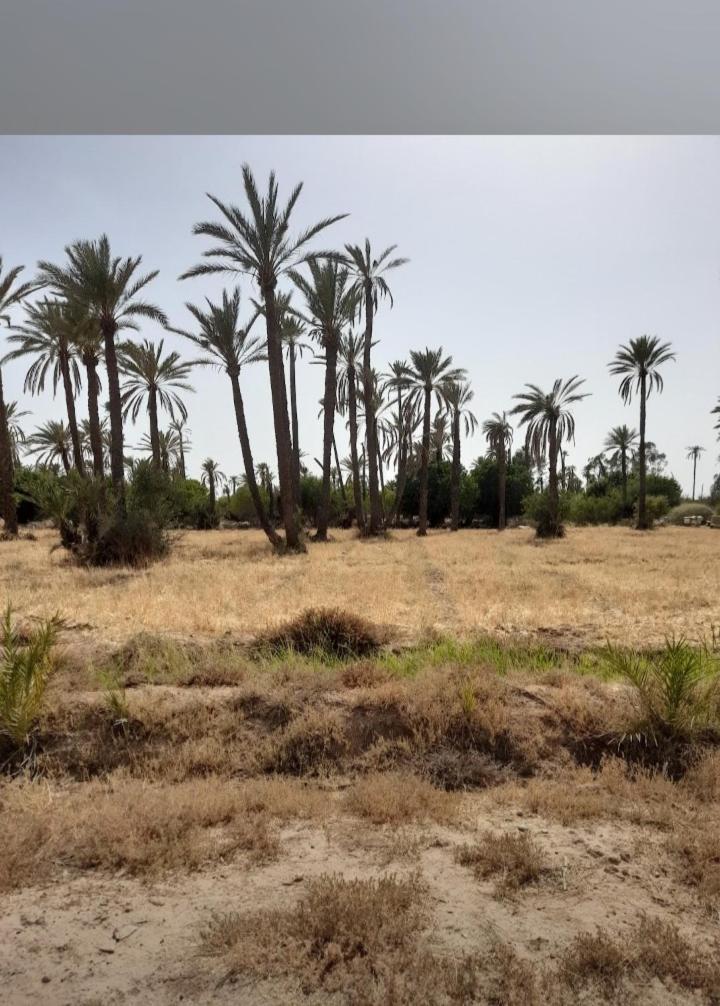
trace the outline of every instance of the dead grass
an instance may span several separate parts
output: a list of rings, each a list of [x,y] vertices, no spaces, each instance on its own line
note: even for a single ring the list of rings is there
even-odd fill
[[[254,640],[253,649],[257,652],[282,653],[291,652],[324,658],[342,659],[361,658],[376,653],[383,641],[383,635],[377,627],[354,613],[335,607],[308,608],[286,622],[263,633]]]
[[[460,809],[460,801],[457,794],[440,790],[421,778],[407,774],[388,772],[370,774],[356,780],[343,799],[343,807],[350,813],[376,824],[387,824],[395,826],[432,821],[442,824],[451,824],[458,820]]]
[[[460,846],[456,851],[456,859],[461,865],[470,867],[478,879],[496,878],[496,893],[500,896],[504,896],[530,884],[535,884],[550,873],[543,852],[535,840],[525,833],[513,834],[487,832],[471,845]]]
[[[58,610],[75,623],[88,623],[105,639],[121,642],[139,631],[220,636],[226,632],[249,639],[310,607],[333,606],[341,597],[343,608],[375,623],[391,625],[401,637],[420,638],[431,627],[460,636],[476,633],[533,635],[552,645],[603,644],[607,639],[640,647],[660,645],[668,633],[705,636],[712,624],[720,624],[720,536],[711,528],[665,527],[643,536],[627,528],[570,528],[566,540],[535,546],[530,530],[435,532],[420,540],[410,531],[396,531],[386,542],[359,541],[353,532],[334,531],[334,544],[310,547],[307,555],[277,558],[258,531],[185,532],[167,559],[144,571],[78,569],[58,551],[49,554],[57,535],[47,530],[37,532],[37,541],[20,540],[4,543],[0,587],[0,606],[10,599],[21,616],[49,616]]]

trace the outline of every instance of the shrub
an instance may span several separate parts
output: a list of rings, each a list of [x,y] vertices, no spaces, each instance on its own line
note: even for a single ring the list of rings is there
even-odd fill
[[[571,523],[580,525],[611,524],[621,519],[623,515],[623,506],[621,493],[612,490],[605,495],[599,496],[580,493],[574,494],[567,497],[567,518]]]
[[[560,494],[559,501],[559,516],[560,524],[556,527],[553,519],[551,518],[548,494],[546,490],[541,493],[535,493],[525,498],[523,502],[523,513],[526,518],[534,523],[538,537],[561,537],[565,534],[562,522],[568,515],[568,497],[564,494]]]
[[[667,515],[668,522],[674,524],[683,524],[683,518],[688,517],[701,516],[706,519],[710,519],[713,515],[713,511],[711,507],[705,504],[697,502],[689,502],[678,505],[672,508]]]
[[[57,616],[40,624],[35,630],[22,633],[12,626],[11,609],[7,606],[0,631],[1,644],[0,657],[0,732],[9,738],[13,745],[18,748],[27,744],[40,713],[48,680],[53,669],[52,653],[61,622]]]
[[[607,645],[606,660],[611,670],[621,675],[636,689],[645,722],[653,733],[674,737],[689,737],[708,727],[717,724],[720,695],[720,676],[717,657],[705,649],[694,648],[682,638],[667,640],[664,648],[659,655],[648,655]]]
[[[313,608],[306,610],[293,619],[261,636],[256,640],[255,649],[276,652],[291,650],[299,653],[345,659],[367,656],[377,651],[383,642],[379,630],[362,618],[337,608]]]
[[[646,495],[646,514],[650,521],[652,522],[666,515],[669,509],[669,502],[667,497],[663,495]],[[637,500],[634,506],[634,514],[637,518],[638,508]]]
[[[130,511],[124,516],[114,516],[106,520],[100,528],[96,541],[87,542],[77,550],[84,561],[93,566],[123,565],[137,567],[144,567],[167,554],[169,547],[169,541],[166,533],[156,517],[150,513],[143,511]]]
[[[501,894],[516,890],[521,887],[538,881],[546,870],[543,854],[536,842],[527,834],[495,834],[489,831],[472,846],[465,845],[456,850],[456,859],[462,865],[470,867],[479,879],[498,876],[497,892]]]

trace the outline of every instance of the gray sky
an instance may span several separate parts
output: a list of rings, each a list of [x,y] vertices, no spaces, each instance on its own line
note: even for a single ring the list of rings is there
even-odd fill
[[[619,343],[647,332],[673,343],[678,359],[664,368],[665,392],[649,400],[648,437],[668,454],[669,468],[689,493],[692,464],[685,460],[686,446],[697,442],[707,449],[698,467],[698,485],[709,489],[719,453],[710,412],[720,395],[718,329],[720,309],[720,140],[716,137],[141,137],[0,137],[1,251],[5,266],[25,263],[29,277],[38,259],[62,260],[65,243],[107,232],[115,255],[142,255],[145,268],[161,270],[148,292],[177,326],[188,327],[191,320],[183,302],[216,295],[233,277],[176,281],[179,274],[198,261],[209,242],[190,233],[194,222],[218,217],[205,193],[242,203],[240,165],[248,160],[261,184],[274,167],[284,194],[300,179],[306,183],[293,217],[297,228],[337,212],[351,215],[327,231],[317,247],[337,247],[369,237],[377,250],[393,242],[412,262],[391,274],[395,306],[382,305],[377,318],[375,360],[380,367],[416,348],[443,346],[470,375],[478,420],[512,406],[512,397],[527,381],[548,387],[556,377],[585,376],[591,397],[576,406],[577,440],[568,455],[579,470],[600,449],[607,429],[622,422],[637,426],[637,404],[624,407],[606,367]],[[229,387],[223,374],[198,369],[193,380],[198,393],[188,396],[192,475],[209,454],[228,476],[242,471]],[[261,363],[246,370],[242,383],[255,458],[275,464],[267,370]],[[313,472],[323,437],[317,415],[323,371],[305,359],[299,370],[301,447]],[[29,425],[64,414],[62,398],[23,396],[24,364],[5,367],[6,395],[33,411]],[[485,449],[478,433],[462,447],[466,464]],[[166,333],[166,344],[193,356],[183,339]],[[239,280],[247,309],[256,292],[245,278]],[[147,322],[141,334],[155,340],[164,336],[159,326]],[[146,426],[128,429],[128,443],[137,444]],[[338,443],[342,455],[348,439],[338,419]]]

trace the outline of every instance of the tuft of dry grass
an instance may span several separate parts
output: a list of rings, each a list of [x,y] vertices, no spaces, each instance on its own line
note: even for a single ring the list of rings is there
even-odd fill
[[[631,964],[626,947],[598,927],[594,933],[579,933],[563,954],[558,969],[558,976],[572,991],[577,992],[589,985],[593,986],[605,997],[614,999],[621,981]]]
[[[440,790],[428,782],[416,776],[391,772],[369,774],[356,780],[343,799],[343,807],[352,814],[368,820],[374,824],[389,824],[394,826],[431,821],[442,824],[450,824],[457,821],[460,810],[460,801],[457,795]]]
[[[473,844],[457,847],[455,855],[457,861],[462,865],[470,867],[479,879],[496,878],[496,894],[506,895],[530,884],[535,884],[549,872],[542,850],[534,839],[525,833],[513,834],[487,832]]]
[[[305,775],[325,772],[335,765],[348,747],[342,717],[333,711],[310,709],[292,721],[278,734],[268,738],[262,759],[265,770],[294,775]]]
[[[384,640],[380,630],[364,618],[336,607],[319,607],[306,609],[286,622],[263,633],[256,638],[252,648],[258,652],[279,653],[292,652],[315,657],[328,657],[342,660],[366,657],[377,652]]]

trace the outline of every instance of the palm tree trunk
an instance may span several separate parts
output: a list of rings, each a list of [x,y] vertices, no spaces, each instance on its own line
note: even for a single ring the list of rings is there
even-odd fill
[[[266,511],[260,494],[255,475],[255,471],[244,408],[239,382],[239,378],[236,374],[231,376],[231,380],[237,428],[245,470],[246,480],[257,517],[261,527],[272,544],[276,548],[282,544],[282,540],[273,527]]]
[[[647,529],[648,525],[646,514],[646,443],[645,439],[646,429],[646,378],[643,373],[641,377],[640,400],[639,447],[639,484],[637,529],[643,530]]]
[[[277,312],[274,285],[266,285],[262,290],[265,306],[267,341],[267,351],[277,455],[281,507],[287,547],[293,550],[301,550],[300,530],[294,498],[292,452],[281,335]]]
[[[10,437],[3,391],[2,374],[0,369],[0,508],[4,523],[4,530],[7,535],[16,536],[18,532],[17,514],[13,492],[14,477],[12,444]]]
[[[184,455],[184,443],[181,429],[178,431],[179,443],[179,461],[180,473],[183,480],[186,480],[185,453]]]
[[[329,523],[330,511],[331,477],[333,434],[336,399],[337,367],[337,359],[338,351],[337,340],[332,336],[325,340],[325,349],[326,365],[325,369],[324,410],[323,416],[324,420],[323,452],[322,467],[323,471],[322,480],[322,487],[317,522],[316,541],[326,542]]]
[[[421,454],[420,485],[420,504],[419,523],[417,536],[427,536],[428,512],[428,478],[430,443],[431,413],[431,393],[430,389],[425,389],[424,398],[423,432]]]
[[[72,444],[74,465],[80,475],[84,477],[84,469],[81,446],[76,416],[73,389],[68,356],[62,349],[59,355],[68,421]]]
[[[695,501],[696,481],[696,474],[697,454],[693,454],[693,479],[692,500]]]
[[[380,449],[380,441],[378,433],[377,420],[375,420],[375,440],[377,455],[377,465],[379,480],[379,494],[381,518],[383,527],[386,525],[386,517],[384,497],[384,493],[385,489],[382,453]]]
[[[396,526],[399,517],[407,479],[407,470],[408,452],[406,448],[401,448],[402,452],[398,462],[398,469],[396,485],[396,493],[391,514],[391,522],[392,526]]]
[[[211,474],[208,479],[208,484],[210,500],[210,508],[211,514],[214,518],[216,511],[216,504],[215,481],[214,477]]]
[[[353,368],[348,373],[348,404],[350,431],[350,448],[356,524],[363,534],[365,533],[365,519],[363,505],[363,497],[358,456],[357,441],[358,429],[357,412],[356,376]]]
[[[621,450],[621,471],[622,487],[623,509],[625,511],[627,507],[627,457],[625,449]]]
[[[549,466],[548,477],[548,499],[550,515],[550,521],[549,536],[555,537],[559,535],[560,529],[557,461],[558,449],[556,425],[554,418],[550,424],[548,440],[548,462]]]
[[[332,445],[339,482],[344,505],[347,510],[348,505],[348,501],[345,484],[342,478],[342,473],[336,440],[333,432]]]
[[[498,530],[501,531],[506,528],[506,488],[507,466],[505,444],[504,439],[499,446],[498,451]]]
[[[299,431],[296,390],[296,353],[295,346],[291,343],[289,354],[290,398],[292,430],[292,460],[295,507],[300,507],[300,462]]]
[[[67,453],[66,449],[63,447],[60,453],[62,464],[66,475],[70,474],[71,467],[70,460]]]
[[[151,386],[148,391],[148,408],[150,431],[150,436],[153,464],[156,469],[161,469],[162,465],[159,430],[158,420],[157,397],[157,389]]]
[[[371,353],[373,330],[373,300],[372,281],[367,281],[365,285],[365,328],[363,358],[363,381],[367,446],[370,507],[370,516],[367,532],[371,535],[376,535],[382,532],[382,514],[378,482],[377,457],[377,445],[375,431],[375,415],[373,399],[374,392],[371,367]]]
[[[453,453],[451,477],[451,531],[457,531],[459,527],[460,481],[461,450],[460,443],[460,412],[456,409],[453,413]]]
[[[109,406],[111,441],[110,453],[112,482],[116,495],[118,514],[125,515],[124,460],[122,405],[115,342],[116,323],[113,318],[101,324],[104,339],[105,359],[108,381]]]
[[[104,464],[102,438],[98,401],[99,395],[99,381],[97,373],[97,361],[95,357],[90,355],[85,357],[83,361],[86,369],[87,379],[88,412],[91,449],[93,457],[93,472],[95,476],[102,477],[104,473]]]

